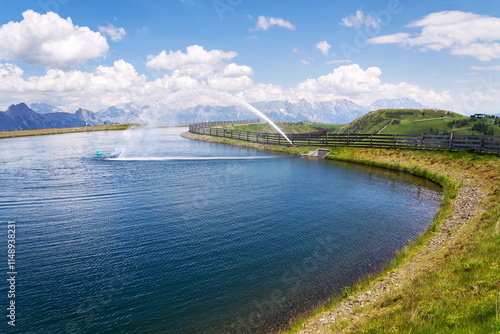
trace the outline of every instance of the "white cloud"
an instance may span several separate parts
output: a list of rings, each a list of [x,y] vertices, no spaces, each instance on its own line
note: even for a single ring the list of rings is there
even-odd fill
[[[380,19],[370,14],[364,14],[363,11],[359,10],[355,14],[341,19],[340,25],[342,25],[348,27],[352,27],[359,28],[363,26],[363,25],[374,28],[379,28],[380,26]]]
[[[246,76],[232,77],[224,77],[216,75],[216,76],[207,79],[207,82],[210,88],[219,91],[233,91],[237,92],[245,89],[252,86],[254,84],[252,80]]]
[[[285,89],[277,85],[262,83],[254,83],[250,77],[254,72],[251,67],[227,62],[236,54],[219,50],[206,51],[201,47],[192,46],[185,53],[178,51],[163,52],[159,68],[168,69],[169,73],[148,81],[145,75],[138,74],[133,65],[122,60],[115,61],[112,66],[97,66],[93,72],[74,70],[48,69],[44,75],[24,78],[23,70],[15,64],[7,63],[0,63],[0,102],[2,108],[21,101],[28,103],[44,101],[73,112],[80,107],[96,110],[114,105],[120,107],[130,102],[142,105],[158,103],[165,106],[180,108],[206,103],[226,105],[232,101],[227,93],[232,94],[249,102],[279,100],[287,100],[295,102],[303,98],[311,102],[328,101],[345,98],[361,105],[369,105],[377,99],[409,97],[426,105],[454,110],[458,112],[482,110],[484,100],[492,105],[498,105],[500,92],[496,83],[484,83],[475,90],[459,96],[452,96],[448,91],[438,92],[427,90],[408,82],[390,83],[381,81],[382,71],[379,67],[371,67],[364,69],[358,64],[343,65],[322,76],[305,80],[289,89]]]
[[[232,63],[225,65],[221,71],[215,72],[204,78],[200,78],[183,73],[177,69],[155,80],[147,81],[145,76],[138,74],[132,64],[120,60],[114,62],[113,66],[99,66],[92,72],[72,70],[49,69],[44,76],[22,79],[23,71],[14,64],[0,64],[0,102],[7,106],[18,101],[30,103],[42,101],[73,111],[80,107],[95,110],[111,106],[122,106],[130,102],[142,105],[150,104],[156,101],[180,108],[203,103],[228,103],[225,91],[251,102],[277,100],[299,101],[302,97],[312,102],[346,98],[362,105],[368,105],[378,98],[410,97],[425,104],[434,106],[449,105],[454,102],[447,92],[437,93],[425,90],[415,85],[402,82],[396,85],[380,82],[381,70],[375,66],[365,70],[356,64],[341,66],[326,75],[304,81],[293,88],[286,90],[277,85],[267,84],[255,84],[248,76],[254,72],[249,67]],[[466,100],[466,96],[460,99]]]
[[[320,41],[315,45],[316,49],[318,49],[323,55],[327,56],[330,48],[331,48],[331,46],[328,42],[324,41]]]
[[[110,37],[114,42],[115,42],[123,40],[126,35],[126,33],[125,29],[120,27],[116,27],[112,24],[111,23],[107,25],[109,26],[99,26],[99,31],[103,34]]]
[[[149,55],[146,64],[149,67],[156,70],[172,70],[195,65],[205,65],[214,66],[222,64],[224,61],[229,60],[239,55],[234,51],[226,52],[219,50],[206,51],[202,46],[193,45],[186,48],[186,54],[181,51],[171,51],[167,52],[162,50],[157,56]]]
[[[300,62],[304,65],[308,65],[312,63],[313,61],[313,59],[311,58],[307,58],[309,59],[302,59]]]
[[[381,70],[376,67],[370,67],[365,71],[357,64],[341,66],[333,70],[333,72],[315,79],[309,79],[297,86],[297,91],[312,92],[320,94],[334,94],[344,96],[354,95],[375,90],[380,84],[379,76],[381,75]]]
[[[22,77],[23,73],[23,70],[14,64],[7,63],[5,64],[0,64],[0,94],[5,96],[7,98],[12,98],[13,93],[23,90],[23,81]]]
[[[500,18],[466,12],[456,11],[444,11],[430,14],[418,21],[412,23],[407,27],[423,29],[419,34],[413,35],[406,33],[400,33],[389,35],[379,36],[368,40],[369,43],[376,44],[387,44],[391,43],[398,44],[403,47],[416,47],[423,51],[440,51],[446,49],[453,55],[474,57],[482,61],[489,61],[495,59],[500,59]]]
[[[484,67],[476,66],[472,66],[471,69],[473,70],[490,71],[500,71],[500,65],[495,65],[493,66]]]
[[[158,55],[149,57],[148,65],[154,68],[169,70],[168,74],[158,75],[155,79],[147,81],[145,75],[138,74],[133,65],[122,60],[115,61],[113,66],[99,66],[92,72],[87,72],[74,70],[48,69],[45,75],[31,77],[24,80],[22,69],[13,64],[0,64],[0,101],[24,101],[30,103],[43,100],[67,109],[82,107],[95,110],[112,105],[119,106],[129,102],[133,102],[144,105],[159,101],[164,101],[169,96],[178,92],[204,89],[206,91],[238,92],[253,87],[254,83],[250,77],[253,73],[252,67],[227,62],[238,54],[219,50],[205,50],[200,46],[193,45],[187,48],[186,52],[176,51],[162,52]],[[205,100],[202,96],[197,97],[195,93],[192,100],[182,102],[192,105]]]
[[[66,71],[59,69],[49,69],[44,76],[33,76],[26,79],[22,78],[22,70],[11,64],[0,64],[0,73],[5,74],[6,65],[10,76],[8,80],[0,80],[0,101],[9,101],[9,104],[20,101],[31,103],[39,101],[44,101],[73,111],[80,107],[96,110],[106,105],[122,105],[135,99],[141,94],[146,82],[145,76],[138,74],[132,65],[122,60],[114,62],[113,66],[99,66],[92,72],[86,72],[75,70]]]
[[[259,16],[258,19],[257,23],[255,27],[250,29],[250,31],[258,31],[260,30],[265,31],[269,30],[274,26],[285,28],[289,30],[295,30],[296,28],[292,23],[281,18],[269,17],[263,16]]]
[[[23,70],[14,64],[7,63],[5,64],[0,64],[0,78],[18,77],[22,76],[23,72]]]
[[[20,22],[10,22],[0,27],[0,60],[20,61],[32,65],[40,65],[52,68],[67,68],[75,64],[83,62],[89,59],[105,56],[109,48],[106,39],[100,33],[92,31],[87,27],[80,27],[73,24],[71,18],[63,19],[57,14],[50,12],[42,15],[31,10],[27,10],[22,14],[24,19]]]
[[[231,64],[226,65],[222,71],[222,75],[225,76],[230,77],[247,76],[252,75],[254,74],[252,68],[248,66],[242,65],[238,65],[234,63],[229,63]]]

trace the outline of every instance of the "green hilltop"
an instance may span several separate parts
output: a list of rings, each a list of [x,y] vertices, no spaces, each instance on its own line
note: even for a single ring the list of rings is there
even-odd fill
[[[449,111],[432,109],[380,109],[382,110],[373,111],[338,129],[335,133],[353,133],[410,134],[414,135],[421,134],[444,134],[453,133],[459,135],[477,135],[481,134],[494,135],[500,135],[500,126],[499,119],[494,117],[473,118]]]

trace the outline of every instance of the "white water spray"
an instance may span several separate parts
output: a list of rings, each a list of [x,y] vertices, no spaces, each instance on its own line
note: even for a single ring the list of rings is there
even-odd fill
[[[259,110],[247,102],[229,93],[208,89],[188,89],[170,95],[165,101],[154,104],[149,108],[142,111],[141,120],[149,124],[160,124],[165,123],[165,119],[169,119],[169,124],[175,123],[176,118],[174,110],[186,107],[186,102],[196,100],[200,103],[200,98],[205,104],[233,105],[237,105],[251,112],[260,118],[264,120],[270,125],[295,148],[299,155],[303,155],[288,137],[272,120]],[[124,158],[128,157],[127,151],[131,148],[139,148],[137,146],[143,150],[147,145],[142,145],[143,139],[148,139],[151,126],[149,125],[135,130],[130,129],[126,131],[127,136],[126,141],[128,146],[121,148],[117,153],[119,158]],[[130,144],[131,140],[135,143]]]
[[[222,92],[216,92],[222,95],[223,94],[237,102],[240,105],[249,110],[256,115],[263,119],[269,124],[292,145],[299,154],[299,155],[303,155],[301,153],[293,143],[279,127],[270,119],[263,113],[259,110],[247,102],[240,99],[228,93]]]

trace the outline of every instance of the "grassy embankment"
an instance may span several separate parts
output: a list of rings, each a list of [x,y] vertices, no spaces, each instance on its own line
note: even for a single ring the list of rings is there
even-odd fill
[[[373,165],[406,172],[428,178],[442,185],[444,189],[444,197],[441,208],[426,233],[410,244],[383,271],[345,290],[343,295],[335,298],[326,306],[303,319],[295,320],[288,333],[500,333],[500,160],[498,155],[477,154],[466,152],[451,152],[342,148],[334,148],[327,158]],[[189,134],[190,138],[285,153],[294,153],[292,148],[258,144],[229,139]],[[299,147],[302,152],[314,149]]]
[[[7,131],[0,131],[0,138],[8,138],[29,136],[46,135],[59,134],[81,132],[99,131],[118,130],[125,130],[135,125],[133,124],[126,123],[124,124],[114,124],[93,126],[83,127],[55,128],[43,129],[23,130]]]

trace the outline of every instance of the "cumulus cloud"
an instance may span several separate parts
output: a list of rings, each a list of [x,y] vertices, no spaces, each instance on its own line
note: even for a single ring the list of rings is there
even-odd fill
[[[103,34],[109,37],[115,42],[123,40],[126,35],[126,33],[125,29],[120,27],[116,27],[112,24],[111,23],[107,25],[109,26],[99,26],[99,31]]]
[[[315,79],[309,79],[297,86],[297,91],[312,92],[323,94],[334,94],[344,96],[354,95],[365,92],[369,92],[377,89],[380,84],[379,76],[381,75],[381,70],[376,67],[370,67],[365,71],[357,64],[341,66],[333,70],[333,72]]]
[[[229,77],[248,76],[253,75],[253,71],[251,67],[243,65],[238,65],[234,63],[230,63],[224,67],[224,68],[221,75]]]
[[[330,48],[331,48],[331,46],[328,42],[324,41],[320,41],[315,45],[316,49],[318,49],[323,55],[327,56]]]
[[[355,14],[341,19],[340,25],[348,27],[360,28],[364,25],[369,27],[376,28],[380,28],[380,19],[370,14],[365,14],[363,11],[359,10]]]
[[[407,27],[414,28],[421,28],[421,32],[417,34],[402,33],[380,36],[368,40],[369,43],[376,44],[397,44],[403,47],[417,47],[421,51],[440,51],[446,49],[453,55],[474,57],[482,61],[489,61],[495,59],[500,59],[500,18],[466,12],[456,11],[442,11],[444,12],[431,13],[420,20],[412,23]]]
[[[19,22],[10,22],[0,27],[0,60],[20,61],[32,65],[40,65],[52,68],[67,68],[90,59],[105,56],[109,48],[105,37],[98,32],[94,32],[87,27],[80,27],[73,24],[71,18],[63,19],[58,14],[51,12],[42,15],[31,10],[23,12],[23,20]]]
[[[194,45],[187,47],[185,54],[181,51],[169,51],[168,54],[165,50],[156,55],[149,55],[146,64],[149,67],[155,70],[172,70],[195,65],[206,65],[215,66],[223,63],[224,61],[229,60],[239,55],[234,51],[226,52],[219,50],[206,51],[202,46]]]
[[[263,16],[259,16],[258,19],[257,23],[255,27],[250,29],[250,31],[266,31],[270,30],[273,26],[275,26],[288,29],[289,30],[295,30],[296,28],[292,23],[281,18],[269,17]]]
[[[23,70],[14,64],[7,63],[5,64],[0,64],[0,78],[18,77],[22,76],[23,72]]]
[[[232,94],[249,102],[280,100],[287,100],[295,102],[303,98],[311,102],[327,101],[345,98],[362,105],[369,105],[377,99],[409,97],[426,105],[448,109],[456,105],[456,111],[475,102],[480,109],[482,101],[498,102],[499,89],[484,89],[461,96],[451,96],[449,92],[435,92],[407,82],[391,83],[381,81],[382,71],[379,67],[362,68],[359,64],[350,64],[337,67],[325,75],[305,80],[288,90],[278,85],[262,83],[254,83],[250,77],[253,73],[252,67],[229,62],[236,54],[219,50],[208,51],[196,46],[185,52],[177,51],[164,52],[165,57],[173,55],[171,59],[162,59],[160,68],[169,70],[168,74],[162,74],[151,80],[147,80],[145,75],[139,74],[133,65],[123,60],[115,61],[112,66],[98,66],[91,72],[77,70],[49,69],[41,76],[23,77],[23,71],[18,65],[10,63],[0,63],[0,103],[5,107],[15,102],[22,101],[29,103],[44,101],[73,112],[80,107],[96,110],[114,105],[120,107],[131,102],[141,105],[148,105],[156,103],[173,108],[182,108],[199,104],[214,104],[227,105],[234,102],[227,93]],[[204,76],[197,73],[196,69],[204,71]]]
[[[44,101],[73,111],[80,107],[96,110],[114,105],[119,107],[131,102],[143,105],[159,102],[180,108],[204,103],[221,104],[228,104],[227,97],[223,92],[228,92],[250,102],[278,100],[297,101],[304,98],[311,102],[326,101],[342,98],[346,98],[362,105],[368,105],[378,98],[410,97],[423,103],[434,106],[450,105],[453,101],[448,92],[438,93],[422,89],[418,86],[403,82],[395,85],[381,82],[380,78],[382,71],[376,67],[364,69],[356,64],[340,66],[328,74],[302,82],[288,90],[276,85],[260,83],[256,84],[248,77],[254,71],[249,67],[232,63],[226,64],[220,72],[215,72],[203,79],[183,73],[177,69],[161,77],[148,81],[144,75],[138,74],[133,65],[122,60],[118,60],[111,66],[99,66],[92,72],[73,70],[49,69],[45,75],[24,79],[22,70],[14,64],[0,64],[0,100],[8,106],[14,101],[24,101],[28,103]],[[460,99],[466,100],[467,96]]]
[[[166,70],[173,71],[167,82],[169,82],[169,89],[175,88],[170,85],[171,78],[175,77],[183,79],[180,81],[176,79],[175,83],[182,82],[189,85],[191,90],[193,87],[226,91],[235,91],[243,89],[253,85],[253,81],[248,77],[254,74],[251,67],[227,62],[238,55],[232,51],[227,52],[220,50],[206,50],[202,47],[197,45],[187,47],[186,52],[178,51],[163,51],[159,54],[154,56],[148,56],[147,66],[156,70]]]
[[[365,69],[361,68],[358,64],[339,66],[330,73],[320,76],[316,78],[308,79],[287,90],[283,90],[278,86],[263,86],[255,85],[239,94],[244,98],[252,102],[266,100],[276,100],[278,99],[296,102],[301,99],[305,99],[311,102],[329,101],[337,99],[348,99],[361,105],[368,106],[376,100],[386,98],[399,98],[408,97],[425,104],[438,107],[448,107],[453,103],[453,99],[447,91],[441,92],[435,92],[431,90],[426,90],[418,86],[404,82],[397,84],[386,83],[382,82],[380,78],[382,73],[381,69],[377,67],[372,67]],[[269,90],[269,95],[265,94]]]
[[[134,102],[140,104],[149,104],[155,101],[164,101],[167,96],[183,91],[191,91],[195,90],[236,92],[250,88],[255,84],[250,77],[253,73],[253,69],[247,66],[229,62],[238,53],[219,50],[206,50],[200,46],[194,45],[187,48],[186,52],[178,51],[164,51],[157,55],[149,57],[148,66],[157,69],[169,70],[168,74],[158,74],[155,79],[148,81],[145,75],[138,74],[133,65],[122,60],[115,61],[113,66],[99,66],[92,72],[62,69],[48,69],[45,75],[31,77],[24,80],[22,69],[13,64],[0,64],[0,102],[6,99],[30,102],[47,101],[47,96],[58,106],[81,107],[92,109],[97,109],[113,105],[122,105],[129,102]],[[195,104],[203,100],[195,96],[190,103]]]

